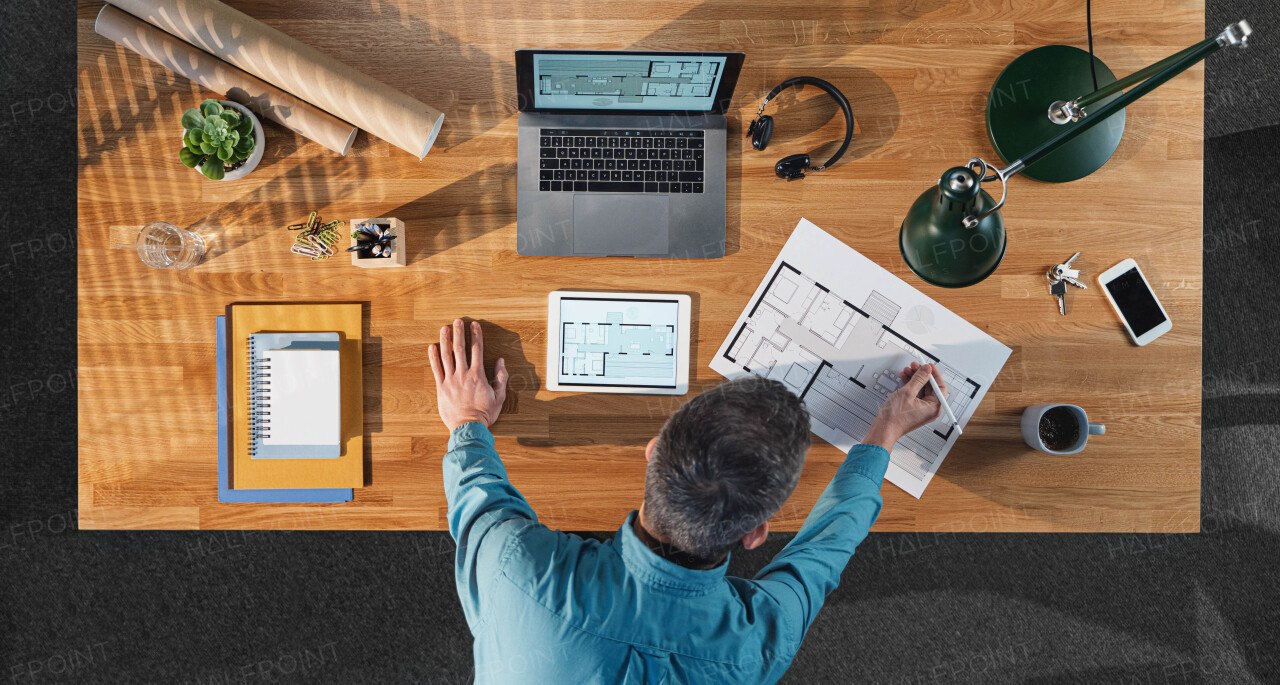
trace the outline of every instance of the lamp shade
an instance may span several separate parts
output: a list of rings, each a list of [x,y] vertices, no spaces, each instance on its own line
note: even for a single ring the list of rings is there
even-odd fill
[[[967,216],[976,216],[995,205],[993,198],[981,189],[981,180],[971,168],[953,167],[943,174],[937,185],[922,193],[909,209],[900,229],[900,250],[907,265],[918,277],[935,286],[957,288],[970,286],[982,281],[997,269],[1005,254],[1007,238],[1002,218],[998,210],[981,218],[973,228],[965,228],[964,221]]]

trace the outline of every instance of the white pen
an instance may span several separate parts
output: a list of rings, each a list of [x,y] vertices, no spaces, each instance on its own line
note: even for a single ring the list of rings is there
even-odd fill
[[[930,373],[928,379],[931,387],[936,396],[938,397],[942,407],[947,415],[950,421],[957,431],[957,436],[963,435],[963,431],[960,426],[947,401],[940,389],[932,373]]]

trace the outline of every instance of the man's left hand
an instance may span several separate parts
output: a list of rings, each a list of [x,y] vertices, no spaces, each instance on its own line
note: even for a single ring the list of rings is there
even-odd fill
[[[484,353],[482,329],[478,322],[472,322],[472,344],[468,363],[464,326],[462,320],[454,320],[451,331],[449,325],[441,328],[439,345],[430,345],[429,356],[437,388],[437,404],[442,421],[451,431],[464,423],[479,422],[487,427],[497,420],[504,402],[509,375],[502,357],[496,361],[492,384],[487,378],[484,368]]]

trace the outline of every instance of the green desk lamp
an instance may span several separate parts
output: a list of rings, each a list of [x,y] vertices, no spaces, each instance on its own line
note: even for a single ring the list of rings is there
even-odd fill
[[[1091,87],[1087,52],[1066,46],[1048,46],[1032,50],[1013,61],[998,78],[988,102],[988,131],[995,149],[1007,166],[999,169],[978,157],[944,172],[937,185],[923,193],[909,209],[900,229],[900,249],[907,266],[925,281],[935,286],[958,288],[978,284],[996,270],[1004,256],[1008,238],[999,211],[1006,199],[1008,179],[1019,172],[1046,181],[1070,181],[1087,175],[1103,165],[1118,146],[1124,126],[1094,127],[1116,114],[1122,119],[1125,107],[1226,45],[1245,47],[1252,28],[1243,19],[1221,33],[1119,80],[1097,60],[1099,80],[1108,82],[1093,92],[1067,101],[1061,97]],[[1002,194],[998,203],[980,187],[982,183],[998,179],[1002,182]],[[1076,53],[1085,55],[1084,62],[1067,56]]]

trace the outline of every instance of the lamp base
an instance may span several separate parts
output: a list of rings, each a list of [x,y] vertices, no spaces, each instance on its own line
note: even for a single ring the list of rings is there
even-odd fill
[[[1095,91],[1090,73],[1088,52],[1071,46],[1051,45],[1031,50],[1012,61],[997,78],[989,96],[986,109],[987,133],[994,149],[1005,164],[1017,159],[1073,124],[1055,124],[1047,114],[1054,101],[1069,100]],[[1089,175],[1104,165],[1119,146],[1125,127],[1125,111],[1120,111],[1060,148],[1042,158],[1022,171],[1020,175],[1047,182],[1068,182]],[[1116,81],[1116,77],[1102,61],[1094,57],[1099,88]],[[1122,94],[1118,93],[1090,107],[1094,109]]]

